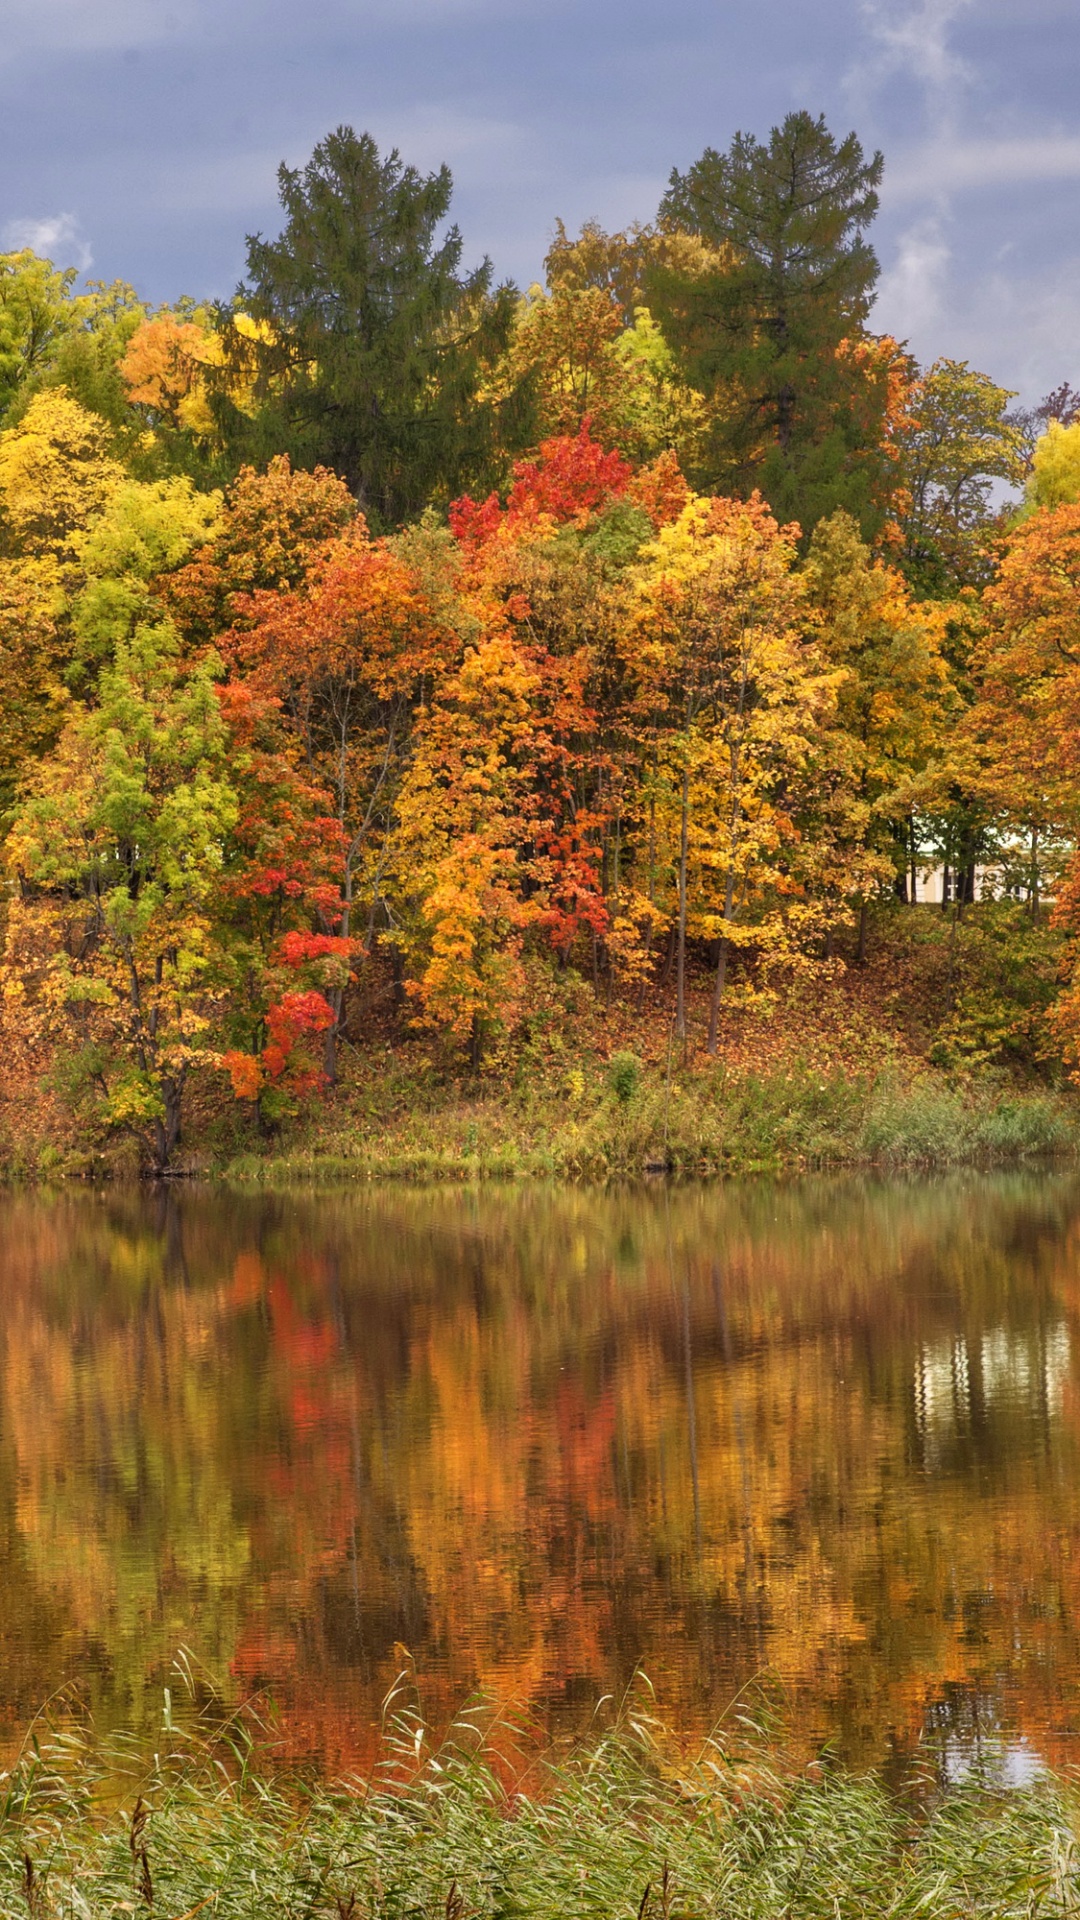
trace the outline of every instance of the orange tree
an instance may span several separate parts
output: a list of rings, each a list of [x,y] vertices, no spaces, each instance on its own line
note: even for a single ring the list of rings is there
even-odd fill
[[[996,578],[983,595],[987,626],[976,656],[977,694],[966,725],[978,760],[980,790],[1005,835],[1005,864],[1024,885],[1034,919],[1038,917],[1044,867],[1052,880],[1080,823],[1074,792],[1078,759],[1077,722],[1080,715],[1080,506],[1074,503],[1037,511],[1013,529],[1004,544]],[[1009,834],[1022,841],[1010,857]]]
[[[411,738],[415,708],[451,643],[434,618],[416,576],[385,542],[372,542],[358,519],[345,535],[326,546],[299,587],[233,597],[238,623],[220,642],[234,674],[262,698],[276,701],[295,756],[310,782],[326,789],[340,840],[336,899],[319,907],[320,932],[349,942],[362,936],[368,946],[389,912],[385,883],[396,821],[395,796]],[[334,1033],[342,1015],[344,986],[339,980],[329,991],[335,1019],[327,1034],[327,1070],[335,1072]]]

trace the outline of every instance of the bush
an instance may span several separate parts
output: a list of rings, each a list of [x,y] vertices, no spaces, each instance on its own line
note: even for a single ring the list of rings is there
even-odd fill
[[[608,1064],[607,1083],[617,1101],[625,1106],[632,1100],[640,1085],[643,1072],[643,1064],[636,1054],[628,1051],[619,1051],[612,1056]]]

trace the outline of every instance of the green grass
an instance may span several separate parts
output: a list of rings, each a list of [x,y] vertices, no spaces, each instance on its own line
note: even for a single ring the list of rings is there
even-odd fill
[[[989,1079],[957,1080],[930,1070],[905,1079],[894,1071],[825,1075],[802,1063],[769,1074],[733,1076],[721,1067],[673,1076],[670,1088],[663,1073],[618,1056],[615,1072],[571,1097],[498,1092],[437,1096],[427,1080],[397,1080],[392,1106],[374,1123],[337,1118],[333,1127],[274,1154],[244,1153],[223,1161],[216,1170],[237,1183],[269,1184],[298,1179],[337,1181],[372,1179],[457,1180],[554,1176],[596,1180],[635,1177],[661,1168],[685,1175],[740,1174],[834,1167],[928,1168],[1007,1163],[1076,1151],[1078,1132],[1073,1107],[1059,1096],[1004,1087]]]
[[[540,1758],[528,1738],[502,1723],[485,1739],[489,1716],[465,1715],[436,1749],[419,1720],[398,1720],[371,1777],[334,1785],[286,1784],[254,1766],[252,1746],[237,1736],[210,1746],[176,1737],[147,1771],[71,1737],[37,1742],[8,1776],[0,1820],[0,1912],[92,1920],[105,1915],[216,1916],[218,1920],[423,1920],[571,1920],[572,1915],[605,1920],[858,1920],[921,1915],[947,1920],[1074,1915],[1080,1903],[1080,1871],[1073,1834],[1080,1806],[1071,1791],[1052,1780],[1009,1794],[982,1781],[943,1796],[929,1791],[906,1807],[874,1779],[771,1761],[762,1745],[716,1736],[685,1756],[653,1721],[630,1706],[614,1729],[559,1760]]]

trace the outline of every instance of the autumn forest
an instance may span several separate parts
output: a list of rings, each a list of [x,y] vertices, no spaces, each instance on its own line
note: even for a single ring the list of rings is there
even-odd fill
[[[248,238],[246,277],[232,301],[151,308],[126,284],[87,284],[27,250],[0,256],[0,794],[4,852],[0,1152],[10,1165],[181,1170],[220,1155],[277,1153],[328,1112],[383,1132],[398,1111],[548,1074],[559,1113],[627,1112],[663,1079],[666,1104],[639,1157],[670,1153],[673,1087],[743,1084],[782,1048],[802,1073],[935,1076],[964,1103],[975,1084],[1058,1096],[1080,1059],[1080,397],[1067,382],[1032,409],[965,361],[918,365],[904,343],[875,331],[873,225],[884,161],[803,112],[760,139],[744,133],[672,176],[659,208],[625,233],[554,225],[542,287],[500,285],[489,262],[467,271],[446,168],[426,176],[347,127],[328,135],[302,170],[280,169],[281,233]],[[394,1080],[396,1108],[380,1109],[370,1086]]]

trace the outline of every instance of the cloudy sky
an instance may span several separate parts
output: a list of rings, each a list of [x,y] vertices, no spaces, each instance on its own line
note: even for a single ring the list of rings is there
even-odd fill
[[[652,216],[669,173],[742,129],[762,135],[792,107],[806,107],[886,153],[884,199],[875,237],[883,271],[875,323],[908,339],[924,361],[943,353],[966,358],[1033,400],[1064,377],[1080,383],[1080,24],[1076,0],[0,0],[0,245],[31,244],[102,279],[127,278],[149,299],[230,294],[243,270],[245,233],[277,231],[276,164],[300,165],[328,129],[346,121],[425,169],[448,160],[456,181],[454,210],[471,260],[490,253],[500,278],[536,279],[555,216],[573,227],[592,214],[609,227]]]

